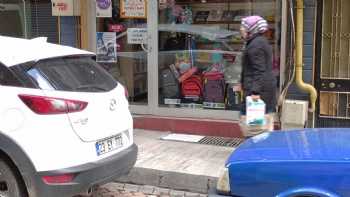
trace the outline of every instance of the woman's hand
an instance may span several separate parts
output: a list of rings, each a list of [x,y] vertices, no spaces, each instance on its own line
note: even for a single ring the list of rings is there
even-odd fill
[[[239,82],[239,84],[237,84],[232,87],[233,89],[233,91],[242,91],[242,86]]]
[[[257,101],[261,98],[260,95],[251,95],[251,98],[254,99],[252,100],[256,102]]]

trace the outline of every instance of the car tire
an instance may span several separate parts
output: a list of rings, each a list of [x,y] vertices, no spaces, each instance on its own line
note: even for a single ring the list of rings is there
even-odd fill
[[[2,159],[0,157],[0,197],[25,197],[27,196],[22,184],[21,185],[21,180],[19,176],[17,176],[15,169],[13,169],[11,165],[10,165]]]

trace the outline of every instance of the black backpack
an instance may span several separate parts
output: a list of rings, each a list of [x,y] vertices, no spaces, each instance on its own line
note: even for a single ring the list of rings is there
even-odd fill
[[[167,69],[162,70],[159,78],[160,82],[161,91],[161,95],[162,101],[164,101],[163,99],[178,99],[180,96],[179,82],[170,68],[165,68]]]

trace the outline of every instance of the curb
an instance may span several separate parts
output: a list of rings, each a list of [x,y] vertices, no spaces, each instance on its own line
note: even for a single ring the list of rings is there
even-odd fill
[[[146,185],[175,190],[179,190],[203,194],[207,194],[209,189],[215,187],[218,179],[217,177],[212,177],[201,175],[187,174],[176,172],[164,171],[144,168],[134,167],[128,175],[119,178],[114,181],[121,183],[125,183],[139,185]]]

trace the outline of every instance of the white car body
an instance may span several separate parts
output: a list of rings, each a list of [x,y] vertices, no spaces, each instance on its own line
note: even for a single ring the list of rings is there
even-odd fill
[[[0,85],[1,100],[0,105],[0,140],[3,135],[14,142],[30,161],[35,172],[33,176],[40,176],[35,178],[31,177],[26,177],[28,173],[24,169],[20,169],[23,164],[16,160],[17,155],[12,157],[10,150],[7,154],[17,166],[27,187],[29,196],[43,196],[47,195],[54,196],[50,191],[53,184],[42,184],[38,179],[50,175],[72,173],[76,179],[81,173],[81,184],[74,192],[83,192],[95,184],[127,172],[134,164],[136,160],[137,149],[133,141],[133,124],[124,87],[118,83],[113,89],[106,91],[91,92],[55,90],[51,88],[45,88],[41,89]],[[8,68],[28,62],[32,64],[44,60],[55,58],[95,56],[94,54],[83,50],[48,43],[42,38],[30,40],[0,36],[0,63]],[[71,101],[83,102],[87,104],[83,109],[72,112],[53,114],[38,114],[29,108],[20,95],[24,96],[53,99],[59,108],[63,101],[63,106],[67,107]],[[112,147],[117,148],[103,154],[97,154],[97,143],[112,137],[114,141],[108,141],[108,148]],[[121,165],[110,172],[102,172],[103,165],[110,165],[109,161],[114,160],[116,165],[120,161],[126,161],[125,157],[129,161],[125,165]],[[88,172],[97,168],[98,177],[87,177]],[[61,193],[55,194],[61,196],[71,195],[66,188]],[[28,188],[34,182],[36,188]],[[72,180],[72,184],[80,181]],[[38,77],[39,87],[41,82]],[[54,191],[60,191],[55,187]],[[119,137],[114,139],[114,135]],[[121,138],[122,145],[119,144]],[[41,189],[46,186],[49,188]],[[122,159],[120,155],[124,155]]]

